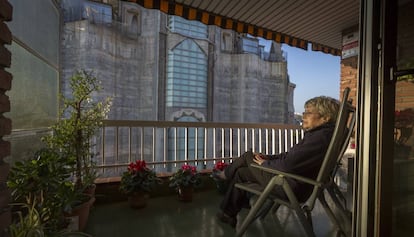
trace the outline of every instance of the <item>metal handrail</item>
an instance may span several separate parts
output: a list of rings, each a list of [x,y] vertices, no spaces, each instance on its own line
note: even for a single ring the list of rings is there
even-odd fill
[[[174,172],[181,164],[185,163],[194,165],[201,169],[211,169],[218,160],[230,160],[241,155],[245,151],[250,149],[256,152],[269,153],[273,154],[286,151],[303,137],[303,130],[297,125],[246,123],[198,122],[150,121],[122,120],[104,120],[100,135],[95,136],[94,146],[95,159],[100,176],[104,177],[119,176],[126,168],[129,163],[138,160],[143,160],[158,173]]]

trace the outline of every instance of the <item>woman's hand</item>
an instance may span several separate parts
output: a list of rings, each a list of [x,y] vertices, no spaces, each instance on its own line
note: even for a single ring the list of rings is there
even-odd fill
[[[253,161],[258,164],[260,165],[267,160],[267,157],[264,155],[260,153],[256,153],[255,152]]]

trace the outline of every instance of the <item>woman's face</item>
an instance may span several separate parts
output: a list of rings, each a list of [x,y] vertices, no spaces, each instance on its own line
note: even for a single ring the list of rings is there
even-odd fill
[[[305,130],[309,130],[317,127],[323,124],[329,120],[321,116],[315,107],[310,105],[305,107],[305,111],[303,114],[302,128]]]

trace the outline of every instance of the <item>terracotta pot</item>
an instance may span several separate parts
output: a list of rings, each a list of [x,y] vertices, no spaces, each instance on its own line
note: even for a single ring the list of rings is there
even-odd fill
[[[85,189],[83,193],[91,197],[95,197],[96,187],[96,186],[97,185],[93,184],[91,185]]]
[[[83,192],[83,193],[91,198],[93,198],[94,201],[91,204],[90,202],[91,207],[92,207],[95,201],[95,198],[96,186],[97,185],[93,184],[92,185],[86,188]]]
[[[193,192],[194,190],[192,186],[186,186],[184,187],[179,187],[178,190],[178,198],[180,201],[187,202],[191,202],[193,198]]]
[[[86,227],[89,216],[90,208],[96,199],[93,196],[90,200],[74,208],[73,208],[71,213],[65,213],[64,216],[70,221],[69,225],[67,229],[71,231],[83,231]]]
[[[138,209],[143,208],[147,206],[147,201],[149,198],[149,194],[144,192],[138,192],[133,194],[129,196],[128,197],[128,201],[131,208],[135,208]]]

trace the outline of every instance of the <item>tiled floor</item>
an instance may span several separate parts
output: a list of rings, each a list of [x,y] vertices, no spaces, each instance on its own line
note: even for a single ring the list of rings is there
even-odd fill
[[[172,237],[204,237],[227,236],[235,236],[235,230],[229,226],[221,223],[215,218],[215,214],[218,210],[218,206],[222,197],[216,190],[195,192],[193,201],[189,203],[181,202],[174,196],[159,197],[149,199],[149,205],[142,209],[131,209],[126,202],[122,202],[106,204],[96,204],[91,212],[88,224],[85,232],[96,237],[127,237],[131,236],[154,237],[161,237],[165,236]],[[252,236],[256,237],[265,236],[306,236],[302,228],[298,223],[296,216],[287,209],[281,208],[278,212],[280,224],[276,223],[270,214],[262,221],[257,221],[249,227],[244,236],[248,237]],[[315,232],[317,236],[335,236],[336,233],[329,219],[320,205],[317,205],[313,213],[313,220]],[[247,210],[243,210],[238,217],[240,222],[247,214]]]

